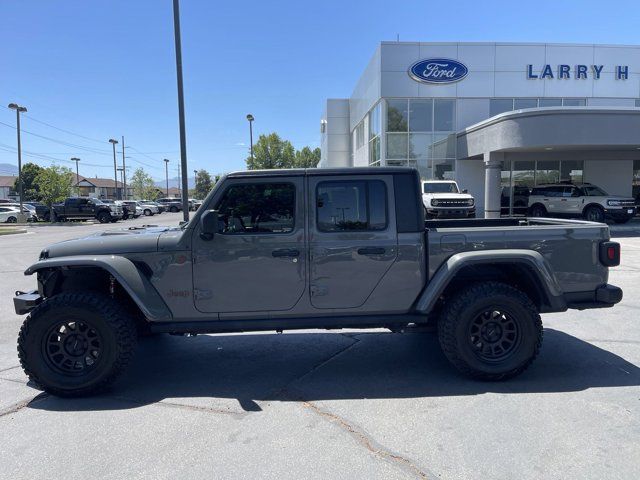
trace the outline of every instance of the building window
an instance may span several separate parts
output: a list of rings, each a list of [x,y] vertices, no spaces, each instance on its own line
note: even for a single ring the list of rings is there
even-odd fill
[[[636,200],[640,200],[640,160],[633,160],[633,173],[632,194]],[[636,105],[639,106],[639,100],[636,100]]]
[[[383,181],[377,180],[370,181],[347,181],[325,182],[319,183],[316,191],[317,219],[318,230],[325,232],[360,231],[377,231],[387,229],[387,210],[386,187]]]
[[[543,184],[558,183],[560,179],[560,167],[559,169],[560,162],[556,160],[557,161],[538,161],[536,167],[536,184]]]
[[[534,98],[518,98],[514,99],[514,110],[533,108],[537,108],[538,104],[538,99]]]
[[[639,107],[640,109],[640,99],[635,99],[635,107]]]
[[[540,99],[539,100],[539,107],[555,107],[562,106],[562,99],[560,98],[542,98]]]
[[[387,102],[387,125],[386,132],[407,132],[408,130],[409,117],[408,112],[408,99],[389,99]]]
[[[499,99],[493,98],[495,99],[490,99],[490,117],[506,112],[513,110],[513,99],[503,99],[497,98]]]
[[[409,105],[409,130],[412,132],[429,132],[433,131],[433,99],[411,99]]]
[[[364,129],[364,121],[361,121],[356,127],[356,149],[361,149],[364,145],[365,138]]]
[[[381,160],[380,142],[381,124],[381,102],[375,105],[369,114],[369,164],[375,164]]]
[[[579,183],[583,182],[584,175],[583,174],[584,162],[581,160],[562,160],[560,167],[560,181],[564,182]]]
[[[564,98],[562,102],[563,102],[563,106],[586,106],[586,99],[572,98]]]
[[[434,99],[434,131],[444,132],[453,131],[455,128],[455,101],[450,99]]]
[[[429,158],[431,149],[432,137],[431,133],[410,133],[409,136],[409,158],[417,160],[425,160]]]

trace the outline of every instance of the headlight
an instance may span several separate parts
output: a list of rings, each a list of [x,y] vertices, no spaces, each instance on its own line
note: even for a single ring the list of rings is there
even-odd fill
[[[431,205],[433,206],[437,206],[439,205],[439,201],[436,199],[432,199],[431,201]]]
[[[474,200],[473,198],[467,200],[467,205],[470,206],[474,206],[475,201]]]
[[[619,206],[623,203],[619,200],[608,200],[607,203],[610,206]]]

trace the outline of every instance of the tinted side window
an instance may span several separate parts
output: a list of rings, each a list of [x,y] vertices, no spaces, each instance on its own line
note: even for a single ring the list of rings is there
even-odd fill
[[[327,232],[354,231],[371,231],[384,230],[387,225],[387,198],[385,182],[377,180],[372,181],[346,181],[324,182],[318,184],[316,195],[317,225],[319,230]]]
[[[293,231],[295,220],[295,185],[287,183],[261,183],[259,184],[240,184],[232,186],[227,190],[217,207],[223,226],[222,233],[231,234],[286,233]]]

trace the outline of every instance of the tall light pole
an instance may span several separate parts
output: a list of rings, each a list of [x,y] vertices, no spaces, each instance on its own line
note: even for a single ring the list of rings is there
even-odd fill
[[[114,139],[109,139],[109,141],[112,145],[113,147],[113,151],[114,173],[114,180],[115,184],[114,199],[117,199],[117,190],[118,186],[117,173],[116,152],[116,144],[118,144],[118,141]]]
[[[165,166],[166,184],[166,196],[168,199],[169,195],[169,190],[168,171],[168,167],[169,159],[164,158]]]
[[[179,6],[179,0],[173,0],[174,28],[176,64],[179,116],[180,140],[181,161],[182,179],[182,191],[183,217],[184,221],[189,221],[188,184],[188,178],[186,144],[186,134],[185,121],[184,100],[182,66],[181,43]]]
[[[197,188],[197,175],[198,171],[194,169],[193,171],[194,173],[194,198],[195,196],[195,192]]]
[[[76,183],[77,195],[80,196],[79,183],[79,175],[78,164],[80,160],[80,158],[74,157],[70,159],[76,163]]]
[[[124,136],[121,137],[122,142],[121,146],[122,152],[122,157],[123,173],[122,178],[123,192],[124,200],[128,200],[126,181],[126,170],[125,151]]]
[[[25,216],[23,212],[23,184],[21,172],[22,163],[21,160],[21,138],[20,117],[20,113],[24,113],[27,112],[27,108],[23,106],[20,106],[14,103],[9,103],[8,108],[16,111],[17,133],[17,143],[18,165],[18,174],[19,206],[18,221],[22,223],[26,220]]]
[[[253,148],[252,126],[254,119],[254,118],[252,114],[247,114],[247,116],[246,117],[249,123],[250,135],[250,154],[252,163],[254,159]]]

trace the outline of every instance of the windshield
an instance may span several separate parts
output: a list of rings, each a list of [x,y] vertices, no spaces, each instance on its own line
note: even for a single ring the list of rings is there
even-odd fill
[[[596,186],[584,186],[582,187],[584,191],[586,196],[608,196],[608,193]]]
[[[447,182],[429,183],[428,182],[423,184],[423,193],[459,193],[458,187],[455,183],[451,182]]]

